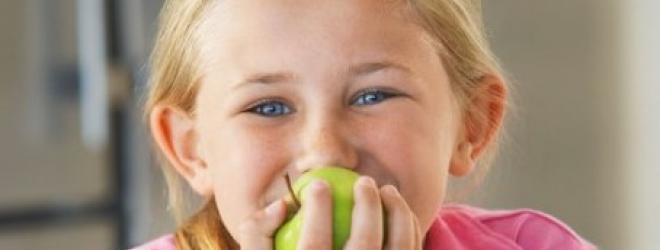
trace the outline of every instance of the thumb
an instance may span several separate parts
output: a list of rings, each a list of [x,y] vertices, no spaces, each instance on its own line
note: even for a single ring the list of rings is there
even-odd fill
[[[286,205],[280,198],[278,200],[272,203],[262,210],[260,210],[250,216],[239,225],[239,244],[241,248],[246,250],[261,249],[272,249],[272,238],[276,230],[282,223],[286,217]]]

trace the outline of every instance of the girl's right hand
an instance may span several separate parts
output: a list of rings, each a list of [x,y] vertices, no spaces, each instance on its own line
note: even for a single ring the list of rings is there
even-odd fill
[[[318,181],[314,181],[305,189],[306,197],[305,205],[299,213],[303,213],[303,217],[306,218],[303,222],[301,235],[298,244],[297,249],[330,249],[332,245],[332,200],[329,188],[325,183]],[[258,211],[241,223],[239,227],[239,244],[243,250],[269,250],[273,249],[273,238],[277,229],[283,223],[287,216],[287,207],[284,201],[281,199],[272,203],[262,210]]]
[[[273,246],[273,238],[276,231],[286,218],[286,204],[282,199],[278,199],[262,210],[260,210],[250,216],[240,224],[239,228],[238,243],[243,250],[261,250],[259,249],[270,250]]]

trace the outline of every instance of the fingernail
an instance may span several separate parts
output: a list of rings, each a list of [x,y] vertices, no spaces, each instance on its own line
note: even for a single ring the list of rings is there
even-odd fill
[[[324,181],[316,180],[311,183],[311,188],[313,191],[317,191],[325,189],[327,185]]]
[[[390,184],[383,186],[383,191],[388,194],[391,195],[396,196],[398,192],[396,188],[392,185],[388,185]]]
[[[362,176],[358,178],[357,184],[366,187],[375,187],[375,182],[373,179],[373,178],[366,176]]]
[[[282,200],[277,200],[271,204],[266,208],[265,212],[270,216],[277,214],[281,207]]]

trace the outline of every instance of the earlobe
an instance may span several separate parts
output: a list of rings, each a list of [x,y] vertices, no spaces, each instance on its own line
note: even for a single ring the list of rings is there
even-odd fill
[[[212,194],[211,178],[203,154],[200,154],[199,145],[199,138],[194,119],[185,112],[175,107],[167,105],[156,105],[150,114],[149,120],[151,132],[158,146],[170,164],[190,185],[199,194],[204,196]]]
[[[449,170],[451,175],[459,177],[464,176],[470,173],[474,166],[475,162],[473,156],[472,158],[473,150],[471,143],[461,143],[456,150],[452,157],[450,166]]]

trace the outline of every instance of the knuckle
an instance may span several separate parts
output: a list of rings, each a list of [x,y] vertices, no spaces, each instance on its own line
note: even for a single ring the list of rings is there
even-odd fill
[[[366,233],[359,234],[359,236],[355,239],[357,242],[367,246],[372,245],[376,245],[380,243],[381,239],[380,235],[378,233],[380,232],[377,230],[371,230],[370,232]]]
[[[257,220],[256,216],[251,216],[241,222],[238,227],[239,233],[242,235],[251,235],[259,232],[261,227],[261,226],[258,220]]]
[[[390,215],[392,217],[404,217],[408,215],[407,210],[406,212],[406,207],[402,204],[398,202],[392,202],[388,207],[388,211],[387,211]]]
[[[310,239],[312,240],[302,241],[300,242],[298,248],[300,250],[319,250],[328,249],[332,246],[332,242],[330,241],[319,239]]]
[[[403,216],[410,216],[411,214],[412,213],[404,199],[400,197],[399,196],[396,200],[395,198],[394,205],[395,209],[402,213]]]
[[[399,243],[395,243],[387,249],[398,250],[410,250],[415,249],[414,244],[411,242],[397,242]]]
[[[256,228],[256,224],[252,219],[251,221],[250,219],[240,223],[238,228],[240,233],[243,235],[247,235],[251,233]]]
[[[388,242],[388,247],[385,249],[408,250],[415,249],[416,242],[410,237],[400,236]]]
[[[376,250],[380,248],[380,240],[376,237],[366,237],[362,238],[363,237],[359,238],[349,241],[350,249],[369,250]]]
[[[317,207],[322,206],[326,204],[330,198],[329,197],[326,193],[320,192],[318,193],[316,193],[310,196],[308,200],[311,205],[310,207],[314,208]]]

